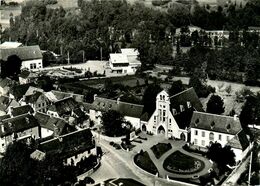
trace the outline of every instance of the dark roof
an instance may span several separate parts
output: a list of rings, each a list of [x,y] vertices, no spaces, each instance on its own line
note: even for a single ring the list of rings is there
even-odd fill
[[[0,49],[0,59],[7,61],[8,57],[14,55],[18,56],[22,61],[29,60],[38,59],[42,59],[42,54],[40,49],[38,45],[34,45],[36,46],[27,46],[15,48]]]
[[[69,125],[65,120],[58,118],[49,116],[49,115],[40,112],[36,112],[35,117],[37,120],[39,124],[42,128],[44,128],[48,129],[52,131],[57,135],[59,136],[62,135],[75,131],[75,128]]]
[[[79,108],[77,108],[73,110],[74,113],[78,118],[86,116],[85,115],[85,113]]]
[[[170,97],[171,107],[171,109],[176,109],[177,112],[180,112],[180,105],[183,105],[184,109],[188,108],[187,105],[188,102],[190,102],[192,108],[193,106],[194,110],[201,112],[204,112],[203,107],[203,106],[200,101],[193,87],[188,89],[183,91],[177,94]]]
[[[28,114],[23,114],[25,115],[22,115],[15,117],[2,120],[2,122],[0,125],[4,125],[4,132],[0,126],[0,137],[11,135],[13,133],[21,132],[28,129],[33,128],[38,126],[38,122],[37,121],[32,115]]]
[[[236,135],[235,136],[235,137],[228,141],[227,145],[228,145],[234,148],[243,150],[243,151],[248,147],[250,142],[249,141],[244,131],[242,130]]]
[[[148,112],[145,112],[145,113],[141,115],[140,120],[143,121],[149,121],[150,118]]]
[[[73,156],[79,153],[95,148],[95,141],[91,138],[93,137],[91,132],[90,129],[85,129],[83,130],[77,131],[64,135],[58,137],[41,143],[39,146],[39,150],[46,153],[47,156],[57,156],[62,159]]]
[[[54,102],[53,105],[50,105],[49,110],[52,111],[56,112],[61,116],[65,114],[71,113],[71,111],[79,107],[79,104],[71,97],[70,97]]]
[[[14,117],[16,116],[25,114],[30,113],[32,114],[34,111],[30,105],[22,105],[24,106],[14,107],[12,108],[11,113]]]
[[[231,134],[235,135],[239,133],[242,129],[239,119],[234,119],[234,117],[219,115],[207,113],[200,112],[194,111],[192,116],[191,123],[191,127],[194,128],[203,129],[205,130],[218,132],[223,133]]]
[[[131,117],[140,118],[142,114],[143,110],[143,105],[140,105],[129,103],[119,101],[105,98],[98,97],[97,96],[92,104],[88,104],[84,107],[86,108],[87,107],[91,109],[100,111],[105,112],[109,110],[114,110],[120,112],[122,115]]]
[[[30,103],[34,104],[38,99],[42,94],[43,96],[43,93],[41,92],[36,91],[35,93],[27,96],[26,95],[24,100],[26,103]]]
[[[10,88],[10,92],[15,98],[16,99],[18,100],[21,99],[26,92],[30,86],[34,86],[34,83],[27,83],[29,84],[24,84],[13,86]]]
[[[187,108],[185,111],[177,113],[178,114],[174,115],[174,118],[178,125],[180,129],[184,129],[189,128],[191,119],[193,114],[194,109],[193,108],[192,106],[191,108]]]
[[[29,77],[30,73],[31,72],[27,70],[23,70],[22,72],[21,70],[20,77],[25,79]]]
[[[0,116],[0,121],[5,120],[3,119],[7,119],[11,117],[9,114],[4,115]]]
[[[10,98],[5,96],[0,96],[0,110],[2,111],[6,111],[6,110],[8,107],[10,103]]]
[[[13,83],[13,81],[12,80],[8,78],[3,78],[5,79],[0,79],[0,87],[2,87],[3,88],[7,86],[11,86]]]

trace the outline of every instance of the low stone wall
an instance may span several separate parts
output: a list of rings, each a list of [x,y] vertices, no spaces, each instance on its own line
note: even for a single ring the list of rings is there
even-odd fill
[[[99,138],[106,141],[111,142],[113,142],[121,144],[122,139],[127,137],[125,135],[120,137],[112,137],[106,136],[102,134],[97,133],[99,132],[93,131],[92,130],[92,134],[96,137],[96,140],[99,140]]]

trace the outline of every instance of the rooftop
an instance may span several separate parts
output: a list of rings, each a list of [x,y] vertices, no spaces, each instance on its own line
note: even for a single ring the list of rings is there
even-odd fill
[[[69,113],[73,110],[79,107],[79,105],[72,97],[68,97],[66,98],[65,98],[61,100],[59,100],[53,103],[53,105],[50,105],[49,110],[55,112],[56,112],[61,116],[65,114]]]
[[[25,105],[17,107],[12,107],[11,109],[11,113],[13,117],[29,113],[33,114],[32,113],[34,112],[31,106],[29,105]]]
[[[126,55],[121,53],[116,53],[114,54],[110,54],[110,59],[111,63],[114,63],[112,64],[117,63],[129,63],[128,59]]]
[[[4,48],[0,49],[0,59],[7,61],[8,57],[14,55],[18,56],[22,61],[29,60],[38,59],[42,59],[42,54],[40,49],[38,45],[34,45],[36,46],[26,46],[14,48]]]
[[[201,112],[194,111],[192,116],[191,123],[191,127],[194,128],[202,129],[210,131],[235,135],[239,133],[242,129],[239,119],[234,118],[234,117],[219,115]]]
[[[16,42],[11,42],[7,41],[9,42],[5,42],[1,44],[0,45],[0,49],[5,49],[16,48],[22,46],[22,43]]]

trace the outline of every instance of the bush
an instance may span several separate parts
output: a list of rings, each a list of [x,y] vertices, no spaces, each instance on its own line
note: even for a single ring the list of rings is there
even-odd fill
[[[165,153],[171,149],[172,147],[170,143],[166,144],[167,143],[158,143],[158,144],[151,147],[151,149],[155,155],[156,158],[158,159]]]
[[[134,161],[136,165],[148,172],[155,175],[158,171],[152,160],[150,158],[149,154],[145,151],[146,152],[141,152],[134,157]]]

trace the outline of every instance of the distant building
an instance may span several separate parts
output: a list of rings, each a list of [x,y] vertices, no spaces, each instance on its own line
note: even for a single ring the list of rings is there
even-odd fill
[[[39,75],[38,75],[34,72],[27,70],[22,70],[20,75],[19,76],[19,83],[21,84],[25,84],[33,82],[38,79]]]
[[[121,53],[116,53],[114,54],[110,54],[109,62],[109,66],[110,66],[112,72],[114,72],[124,74],[132,74],[134,73],[134,69],[132,69],[128,60],[127,56]]]
[[[34,116],[38,121],[40,128],[41,134],[41,138],[46,138],[51,136],[56,137],[70,133],[75,131],[76,129],[72,126],[67,123],[64,119],[52,117],[44,113],[38,112],[36,112]]]
[[[14,81],[8,78],[3,78],[5,79],[0,79],[0,95],[8,95],[10,88],[14,83]]]
[[[34,46],[25,46],[14,48],[0,48],[0,60],[7,61],[10,56],[16,56],[20,58],[22,62],[21,67],[21,69],[28,69],[29,71],[33,71],[38,70],[43,68],[42,61],[42,54],[40,49],[38,45]]]
[[[24,114],[16,117],[4,119],[0,122],[0,151],[1,153],[5,152],[7,146],[11,143],[16,140],[22,140],[26,142],[27,143],[29,143],[32,138],[36,139],[40,138],[40,134],[38,122],[37,121],[32,115],[28,114]]]
[[[234,152],[236,156],[236,161],[241,160],[247,153],[249,149],[249,141],[247,137],[242,128],[241,124],[239,120],[236,116],[233,117],[213,114],[194,111],[192,116],[191,123],[190,134],[191,138],[190,142],[196,146],[204,148],[211,145],[212,143],[217,142],[223,146],[227,145],[231,146],[231,147]]]
[[[139,53],[137,49],[133,48],[124,48],[122,49],[121,50],[122,54],[126,55],[129,62],[129,66],[133,69],[134,73],[138,67],[141,67],[141,63],[139,59]]]
[[[50,157],[57,157],[63,161],[65,165],[70,165],[74,164],[74,165],[83,159],[88,157],[91,155],[96,155],[96,150],[95,141],[90,129],[85,129],[83,130],[77,131],[67,134],[58,137],[41,143],[40,144],[37,150],[44,156],[40,159],[42,159]]]
[[[126,121],[129,121],[132,125],[134,127],[137,129],[140,128],[140,118],[142,114],[143,109],[143,105],[139,105],[120,101],[120,99],[114,100],[95,96],[94,101],[92,104],[84,103],[85,109],[89,110],[89,114],[90,120],[94,121],[94,123],[98,125],[102,123],[101,122],[102,113],[112,110],[117,111],[123,115]]]
[[[9,110],[12,107],[16,107],[21,105],[17,102],[17,101],[6,96],[0,96],[0,116],[3,115],[7,114]]]

